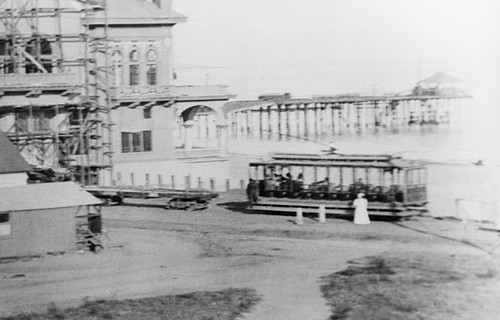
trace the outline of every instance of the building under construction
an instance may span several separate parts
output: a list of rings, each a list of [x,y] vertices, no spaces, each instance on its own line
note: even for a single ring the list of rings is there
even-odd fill
[[[19,148],[22,154],[31,164],[71,169],[78,181],[96,181],[103,170],[112,170],[111,130],[109,94],[106,50],[107,44],[105,40],[107,26],[93,29],[89,21],[100,11],[105,11],[105,3],[98,4],[92,1],[67,1],[3,0],[0,4],[1,33],[0,44],[0,84],[2,89],[0,103],[0,127]]]
[[[229,97],[224,86],[195,87],[191,86],[172,87],[172,27],[186,18],[170,10],[172,0],[0,0],[0,130],[4,131],[30,164],[66,170],[81,184],[90,185],[119,183],[140,184],[141,178],[126,170],[146,161],[202,162],[207,159],[211,162],[224,161],[220,142],[213,147],[193,145],[191,131],[203,132],[217,140],[224,136],[225,124],[222,107]],[[169,176],[179,167],[162,165],[155,166],[161,171],[139,174],[146,177],[160,175]]]

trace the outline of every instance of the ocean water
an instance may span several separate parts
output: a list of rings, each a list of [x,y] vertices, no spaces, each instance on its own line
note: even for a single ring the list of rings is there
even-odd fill
[[[416,127],[391,130],[367,131],[359,133],[346,133],[338,135],[327,135],[306,138],[270,136],[262,138],[256,135],[243,137],[232,137],[229,144],[230,151],[237,154],[245,154],[262,156],[276,151],[287,152],[299,151],[304,152],[319,152],[326,149],[331,145],[335,146],[339,153],[368,154],[390,154],[437,163],[460,164],[469,164],[481,160],[484,164],[493,165],[500,165],[500,146],[496,141],[500,134],[494,134],[481,130],[462,130],[458,128],[451,128],[444,126],[418,126]]]

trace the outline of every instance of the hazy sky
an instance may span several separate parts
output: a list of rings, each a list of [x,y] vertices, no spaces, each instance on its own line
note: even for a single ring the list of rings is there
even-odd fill
[[[240,99],[252,98],[261,93],[289,92],[296,97],[316,94],[358,92],[371,93],[398,92],[412,88],[420,72],[421,78],[443,71],[464,80],[482,96],[493,99],[499,86],[500,60],[500,0],[310,0],[174,0],[173,9],[189,17],[188,21],[174,28],[174,61],[179,84],[227,84],[231,93],[237,94]]]

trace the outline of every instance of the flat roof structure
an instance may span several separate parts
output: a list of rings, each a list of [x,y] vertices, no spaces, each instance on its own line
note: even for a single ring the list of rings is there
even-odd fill
[[[34,184],[23,186],[8,188],[2,188],[0,194],[0,212],[25,211],[73,207],[88,205],[99,205],[103,202],[95,197],[73,182],[61,182],[59,183],[48,183]]]
[[[363,168],[394,169],[393,168],[403,169],[408,168],[420,168],[426,166],[423,162],[415,160],[403,159],[400,157],[394,157],[390,155],[370,155],[336,154],[304,154],[282,153],[278,153],[271,155],[271,160],[256,161],[250,162],[250,166],[271,166],[275,165],[283,167],[289,166],[306,167],[340,167]]]

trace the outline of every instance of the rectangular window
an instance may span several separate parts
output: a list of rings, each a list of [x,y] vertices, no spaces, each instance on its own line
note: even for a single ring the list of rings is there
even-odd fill
[[[49,59],[42,59],[42,63],[43,67],[48,73],[52,73],[52,71],[53,65],[51,60]]]
[[[80,125],[81,121],[83,123],[85,119],[86,119],[89,112],[88,110],[84,110],[72,109],[69,113],[69,122],[71,126],[76,126]]]
[[[25,110],[18,112],[16,118],[17,116],[16,123],[18,132],[23,133],[29,132],[28,125],[29,112]]]
[[[34,132],[38,132],[43,131],[42,126],[43,128],[43,121],[44,115],[42,110],[33,110],[32,115],[32,119],[33,125],[32,123],[33,131]]]
[[[142,132],[138,132],[136,133],[132,133],[132,138],[133,152],[138,152],[142,151],[142,145],[141,141],[142,136]]]
[[[122,153],[139,152],[143,152],[152,151],[152,131],[144,131],[142,132],[132,133],[122,132]]]
[[[139,65],[130,65],[130,86],[135,86],[139,85]]]
[[[151,119],[151,108],[147,107],[148,108],[144,108],[143,111],[143,115],[144,119]]]
[[[36,132],[43,132],[47,131],[51,129],[51,124],[52,120],[55,116],[55,111],[53,110],[33,110],[33,131]]]
[[[152,135],[151,131],[144,131],[143,134],[143,144],[144,150],[142,151],[152,151]]]
[[[75,155],[86,155],[89,150],[89,145],[90,147],[89,141],[90,143],[90,138],[86,137],[83,137],[83,141],[82,139],[80,143],[80,141],[75,145],[74,152]]]
[[[79,111],[75,109],[76,110],[71,110],[69,113],[69,124],[73,126],[79,125],[80,122],[79,117]]]
[[[30,62],[27,62],[25,66],[25,73],[27,74],[38,73],[40,72],[37,66],[34,64]]]
[[[8,58],[0,62],[0,74],[10,74],[14,72],[14,67],[13,62],[12,64]]]
[[[3,236],[7,236],[11,234],[10,214],[8,213],[0,213],[0,237]]]
[[[150,64],[149,66],[148,64],[147,75],[147,85],[156,85],[157,83],[157,65],[155,64]]]
[[[126,132],[122,132],[122,153],[127,153],[132,151],[130,146],[131,146],[130,140],[131,138],[131,134]]]
[[[42,130],[45,131],[51,130],[52,124],[56,115],[56,111],[52,109],[47,109],[43,111],[43,115],[41,123]]]

